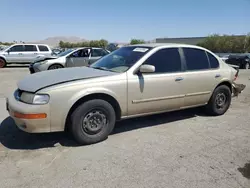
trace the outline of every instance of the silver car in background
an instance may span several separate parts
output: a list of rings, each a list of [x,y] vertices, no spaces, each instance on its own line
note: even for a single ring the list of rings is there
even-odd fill
[[[0,68],[4,68],[7,64],[29,64],[33,62],[38,56],[42,57],[46,57],[51,56],[52,51],[51,50],[49,46],[44,44],[15,44],[8,47],[1,51],[0,52]]]
[[[86,66],[90,65],[102,57],[110,53],[110,52],[106,50],[101,48],[83,47],[81,48],[73,49],[69,49],[61,53],[56,56],[52,56],[44,58],[42,58],[38,57],[32,64],[31,63],[29,69],[31,74],[47,70],[60,69],[58,68],[77,67]]]

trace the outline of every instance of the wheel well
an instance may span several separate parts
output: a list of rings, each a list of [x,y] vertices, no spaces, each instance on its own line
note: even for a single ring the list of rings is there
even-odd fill
[[[4,60],[6,63],[6,60],[2,57],[0,57],[0,59]]]
[[[55,63],[51,65],[47,68],[49,69],[51,66],[55,65],[59,65],[63,67],[65,67],[61,64],[59,63]]]
[[[230,82],[226,81],[223,81],[225,82],[220,83],[216,88],[222,85],[224,85],[228,86],[231,92],[232,92],[232,84]]]
[[[87,101],[94,99],[101,99],[106,101],[110,103],[114,109],[116,114],[116,118],[118,121],[121,117],[121,109],[119,104],[116,99],[111,96],[107,94],[99,93],[95,93],[97,94],[92,94],[85,96],[84,97],[80,99],[76,102],[74,104],[70,109],[67,115],[65,127],[65,131],[66,130],[68,129],[70,124],[71,124],[70,120],[70,116],[75,109],[80,105]]]

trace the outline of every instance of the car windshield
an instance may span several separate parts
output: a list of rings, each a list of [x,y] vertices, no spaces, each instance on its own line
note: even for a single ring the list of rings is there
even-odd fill
[[[65,51],[58,54],[57,57],[61,57],[66,55],[73,51],[75,49],[69,49]]]
[[[116,50],[100,59],[91,65],[89,66],[92,68],[99,69],[116,72],[124,72],[128,70],[131,67],[140,59],[153,48],[149,47],[133,46],[126,46],[128,47],[123,47],[119,49]]]

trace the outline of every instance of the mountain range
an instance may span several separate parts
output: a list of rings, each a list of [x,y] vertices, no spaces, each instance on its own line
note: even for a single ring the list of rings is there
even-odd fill
[[[88,40],[79,37],[71,36],[67,37],[63,36],[58,36],[56,37],[50,37],[43,40],[38,41],[34,41],[31,43],[35,43],[46,44],[53,47],[59,46],[58,45],[60,41],[74,43],[83,42]]]

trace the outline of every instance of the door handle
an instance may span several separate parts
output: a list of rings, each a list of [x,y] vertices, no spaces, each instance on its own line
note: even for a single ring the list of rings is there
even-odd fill
[[[176,81],[181,81],[185,78],[179,77],[174,80]]]
[[[222,76],[220,74],[216,74],[215,78],[218,78]]]
[[[18,55],[22,55],[22,53],[18,53]]]

